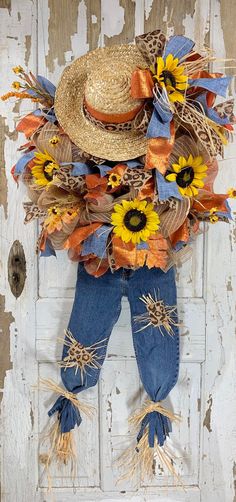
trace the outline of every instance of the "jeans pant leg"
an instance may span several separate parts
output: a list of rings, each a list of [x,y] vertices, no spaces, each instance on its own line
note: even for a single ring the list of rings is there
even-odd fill
[[[153,269],[149,270],[146,266],[136,271],[130,278],[128,292],[128,297],[130,304],[132,324],[133,341],[140,377],[144,387],[151,400],[156,403],[166,398],[171,390],[177,382],[179,367],[179,335],[177,323],[176,302],[176,294],[175,275],[173,267],[166,274],[160,269]],[[145,303],[139,298],[150,294],[152,298],[164,301],[165,307],[173,307],[169,309],[171,332],[167,331],[163,326],[158,327],[151,324]],[[149,422],[149,444],[153,447],[155,432],[159,440],[159,444],[163,444],[168,433],[171,428],[169,420],[155,411],[146,416],[141,426],[141,435]],[[141,319],[146,316],[146,321],[142,330],[143,324],[137,319]]]
[[[88,274],[83,266],[79,265],[76,288],[76,292],[71,315],[68,326],[68,330],[79,343],[89,350],[90,346],[97,357],[98,367],[88,366],[83,374],[80,368],[71,367],[61,370],[62,381],[67,389],[72,392],[77,393],[96,384],[98,380],[101,366],[105,358],[108,343],[113,327],[117,321],[121,310],[121,300],[122,294],[120,282],[120,274],[113,274],[109,271],[102,276],[98,278]],[[65,343],[63,350],[62,360],[68,355],[68,347]]]
[[[118,271],[113,274],[109,271],[99,278],[92,276],[87,273],[82,265],[79,265],[75,296],[72,310],[65,338],[63,349],[61,375],[63,383],[67,391],[76,394],[93,386],[97,383],[99,376],[101,366],[105,358],[108,342],[114,325],[118,319],[121,309],[122,288],[121,283],[121,272]],[[58,412],[62,434],[68,432],[81,422],[79,410],[74,407],[70,400],[61,395],[49,412],[49,416]],[[90,357],[92,353],[92,360],[84,365],[84,356]],[[81,365],[81,356],[83,362]]]

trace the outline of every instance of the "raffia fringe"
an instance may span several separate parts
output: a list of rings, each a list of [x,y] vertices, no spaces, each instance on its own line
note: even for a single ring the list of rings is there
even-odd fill
[[[148,435],[148,431],[145,432],[136,446],[132,446],[125,450],[123,454],[116,461],[118,468],[125,473],[119,478],[119,482],[126,479],[135,481],[136,478],[139,472],[142,483],[146,479],[152,479],[155,475],[155,465],[160,464],[163,468],[165,467],[173,477],[177,480],[178,484],[184,486],[174,466],[174,456],[166,446],[160,446],[156,437],[153,449],[149,446]],[[140,427],[142,421],[147,414],[156,411],[167,417],[173,422],[181,422],[181,417],[164,408],[159,402],[155,403],[148,399],[144,404],[143,408],[128,420],[133,426]]]
[[[50,470],[50,466],[54,461],[60,465],[66,465],[70,463],[73,478],[75,477],[77,458],[77,454],[75,445],[74,430],[66,433],[61,432],[59,419],[57,418],[53,425],[51,427],[48,432],[46,432],[42,439],[42,444],[48,439],[50,443],[49,452],[39,455],[40,462],[44,465],[48,483],[48,490],[51,491],[52,485]],[[89,418],[92,418],[95,411],[94,407],[84,402],[77,399],[73,393],[69,392],[62,388],[50,379],[40,379],[38,388],[44,391],[51,391],[63,396],[72,402],[71,403]]]
[[[48,433],[45,434],[42,440],[42,443],[48,439],[50,443],[50,447],[48,452],[43,454],[39,454],[39,460],[44,466],[45,472],[47,477],[48,485],[48,491],[51,492],[52,488],[52,479],[50,469],[51,464],[55,461],[59,465],[66,465],[70,463],[71,467],[71,471],[72,477],[74,480],[76,471],[77,459],[77,455],[75,445],[74,430],[67,433],[61,433],[60,428],[60,423],[58,419],[57,419],[50,429]]]
[[[94,407],[87,403],[83,401],[78,400],[76,396],[71,392],[67,391],[61,387],[51,380],[49,379],[40,379],[39,384],[39,389],[45,391],[51,391],[63,396],[64,397],[68,399],[71,403],[83,413],[90,418],[92,417],[95,411],[95,407]]]

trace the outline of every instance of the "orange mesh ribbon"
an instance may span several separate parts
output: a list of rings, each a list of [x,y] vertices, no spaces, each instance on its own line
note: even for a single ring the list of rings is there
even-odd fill
[[[170,124],[170,128],[171,138],[152,138],[148,140],[148,147],[146,156],[145,169],[150,169],[157,168],[162,175],[165,175],[168,165],[169,157],[174,145],[175,133],[174,123],[173,120]]]
[[[41,116],[37,116],[32,113],[31,113],[27,115],[22,119],[21,119],[16,128],[17,132],[22,132],[25,134],[26,138],[30,138],[33,133],[40,127],[44,125],[46,123],[46,119],[45,118]]]

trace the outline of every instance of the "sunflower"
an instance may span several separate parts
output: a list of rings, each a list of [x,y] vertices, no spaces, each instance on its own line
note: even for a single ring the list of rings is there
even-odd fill
[[[45,186],[49,185],[53,178],[55,171],[59,169],[59,166],[50,154],[45,150],[44,153],[40,152],[36,152],[35,155],[34,162],[35,164],[31,171],[33,176],[35,179],[35,184],[41,186]]]
[[[203,188],[204,184],[202,180],[206,177],[207,165],[203,164],[203,158],[200,156],[194,157],[190,154],[188,158],[180,156],[178,160],[179,164],[172,164],[173,172],[167,174],[165,178],[169,181],[173,182],[174,181],[177,183],[179,191],[183,196],[187,196],[191,197],[197,195],[199,188]]]
[[[47,209],[47,216],[44,221],[44,227],[47,231],[50,234],[57,230],[57,232],[61,230],[63,226],[63,222],[66,223],[70,223],[77,216],[78,212],[78,208],[74,207],[75,208],[62,207],[54,206]]]
[[[153,209],[154,205],[144,200],[133,199],[135,200],[129,201],[123,200],[121,204],[116,204],[114,207],[114,211],[111,216],[111,222],[114,226],[114,233],[126,243],[130,241],[137,245],[141,241],[147,241],[150,236],[158,230],[160,221],[158,214]]]
[[[170,101],[175,103],[176,101],[183,102],[184,100],[184,95],[181,91],[185,91],[188,87],[188,76],[183,74],[185,69],[184,66],[178,66],[179,60],[178,58],[174,58],[172,54],[168,54],[165,60],[161,57],[157,57],[156,70],[153,65],[150,68],[153,74],[153,78],[156,79],[159,85],[166,90]]]
[[[216,207],[214,207],[210,209],[209,219],[210,223],[212,223],[213,224],[218,222],[219,220],[219,218],[216,213],[218,210],[218,208]]]
[[[115,173],[111,173],[108,179],[108,186],[110,186],[113,188],[111,189],[118,187],[120,185],[121,181],[121,176],[119,174]]]
[[[229,188],[227,192],[229,198],[231,198],[236,199],[236,188]]]

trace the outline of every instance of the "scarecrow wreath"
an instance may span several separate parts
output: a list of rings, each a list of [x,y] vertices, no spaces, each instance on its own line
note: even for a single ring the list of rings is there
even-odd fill
[[[76,394],[96,384],[105,355],[111,331],[120,314],[122,294],[128,296],[131,310],[133,341],[141,380],[149,398],[131,420],[138,429],[137,446],[123,457],[129,467],[129,476],[140,465],[142,476],[153,474],[153,463],[155,455],[175,474],[173,463],[164,443],[171,430],[171,422],[180,419],[161,404],[178,379],[179,355],[179,327],[177,315],[174,265],[189,258],[189,245],[198,234],[201,222],[228,222],[231,218],[228,197],[236,197],[236,190],[230,187],[227,194],[214,194],[213,184],[218,170],[216,156],[223,156],[223,148],[231,138],[235,120],[232,100],[216,102],[217,96],[225,97],[230,78],[218,73],[209,73],[208,66],[215,59],[207,48],[198,52],[193,41],[183,36],[173,36],[168,41],[160,30],[136,37],[135,44],[100,48],[77,59],[65,69],[57,88],[44,77],[26,73],[20,65],[12,69],[20,79],[13,83],[14,90],[1,98],[30,98],[38,107],[19,121],[16,129],[26,135],[26,143],[20,148],[22,155],[12,170],[15,181],[21,180],[26,184],[31,202],[24,203],[26,224],[38,217],[41,229],[36,248],[41,256],[56,255],[56,250],[67,249],[70,259],[79,262],[75,298],[70,320],[65,336],[61,365],[61,375],[65,390],[46,380],[41,383],[45,387],[58,392],[59,396],[48,415],[58,414],[52,430],[52,447],[47,462],[49,466],[52,455],[65,462],[74,455],[72,429],[81,423],[81,414],[90,415],[91,410],[87,404],[77,399]]]

